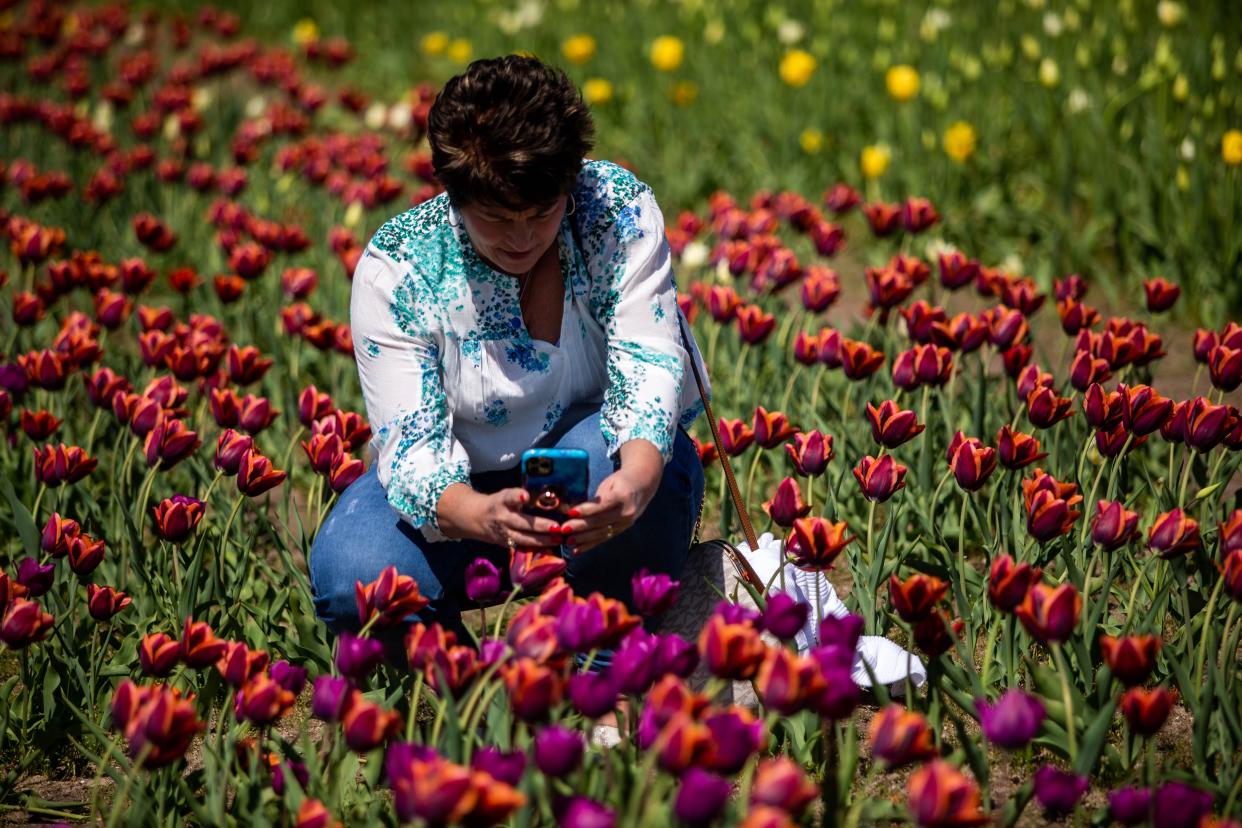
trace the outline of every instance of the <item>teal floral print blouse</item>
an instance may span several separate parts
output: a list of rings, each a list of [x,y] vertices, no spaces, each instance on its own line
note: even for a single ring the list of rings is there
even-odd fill
[[[703,408],[678,328],[684,321],[677,300],[663,217],[650,188],[625,169],[607,161],[585,161],[572,192],[575,209],[564,217],[557,240],[564,291],[561,333],[556,344],[531,338],[520,313],[517,279],[487,266],[475,251],[456,211],[444,193],[387,221],[371,239],[352,279],[351,325],[361,386],[372,429],[371,456],[391,506],[430,541],[445,540],[436,522],[436,506],[445,488],[455,482],[469,483],[470,473],[515,467],[522,452],[553,431],[571,408],[596,404],[610,457],[628,440],[648,439],[668,461],[677,427],[688,425]],[[693,355],[706,382],[706,371],[687,324]]]

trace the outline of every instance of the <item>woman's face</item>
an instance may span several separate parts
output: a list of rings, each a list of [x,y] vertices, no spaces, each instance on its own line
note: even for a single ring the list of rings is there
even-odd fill
[[[478,203],[466,205],[458,209],[475,250],[491,264],[508,273],[523,274],[530,270],[555,240],[567,203],[567,196],[561,196],[549,205],[537,206],[516,212],[505,208]]]

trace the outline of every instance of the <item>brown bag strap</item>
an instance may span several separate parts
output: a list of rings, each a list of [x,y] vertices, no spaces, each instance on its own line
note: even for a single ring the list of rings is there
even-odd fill
[[[735,510],[740,520],[746,540],[752,552],[758,549],[757,538],[728,457],[722,446],[717,422],[690,342],[686,330],[682,315],[679,311],[677,315],[682,341],[696,381],[716,449],[717,456],[721,464],[731,495]],[[742,554],[731,544],[726,544],[729,555],[740,577],[761,593],[765,590],[766,585]]]

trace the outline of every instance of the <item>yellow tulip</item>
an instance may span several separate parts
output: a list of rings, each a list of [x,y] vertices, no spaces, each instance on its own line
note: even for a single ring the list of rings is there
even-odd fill
[[[424,35],[421,41],[421,47],[423,52],[430,56],[438,56],[443,54],[447,49],[449,42],[449,38],[447,34],[441,31],[433,31]]]
[[[684,80],[676,82],[670,89],[670,98],[674,104],[683,107],[688,106],[697,98],[699,90],[697,84],[691,81]]]
[[[946,154],[957,163],[963,163],[972,156],[976,149],[977,137],[976,132],[972,125],[965,121],[957,121],[949,126],[945,131],[943,138],[943,144]]]
[[[650,50],[650,58],[653,65],[659,70],[665,72],[675,71],[682,63],[684,56],[684,44],[678,37],[665,35],[658,37],[652,42]]]
[[[807,128],[802,131],[799,138],[799,142],[803,151],[808,154],[813,154],[817,153],[822,149],[824,141],[824,136],[821,130],[816,128]]]
[[[1221,147],[1222,157],[1226,164],[1233,166],[1242,165],[1242,130],[1234,129],[1229,129],[1222,138]]]
[[[802,49],[792,49],[787,51],[780,62],[779,73],[783,82],[792,87],[801,87],[807,84],[816,70],[817,62],[814,56]]]
[[[1059,84],[1060,78],[1060,72],[1057,63],[1051,58],[1046,57],[1041,61],[1038,71],[1038,75],[1040,83],[1047,88],[1054,88]]]
[[[465,64],[470,61],[472,54],[472,46],[469,40],[463,38],[459,38],[452,41],[448,46],[446,52],[447,56],[454,62],[460,64]]]
[[[596,40],[589,34],[578,34],[567,38],[562,45],[562,52],[566,59],[575,65],[582,65],[588,62],[595,55],[597,48]]]
[[[888,93],[896,102],[904,102],[910,100],[918,93],[920,86],[920,77],[918,71],[911,66],[902,64],[890,67],[886,73],[885,80]]]
[[[605,78],[591,78],[584,83],[582,89],[584,99],[591,105],[602,105],[613,98],[613,84]]]
[[[883,175],[888,168],[891,160],[891,153],[887,145],[870,145],[863,148],[860,163],[862,173],[866,178],[873,179]]]
[[[314,20],[309,18],[303,18],[294,25],[291,35],[291,39],[297,46],[305,46],[318,40],[320,33],[319,28]]]

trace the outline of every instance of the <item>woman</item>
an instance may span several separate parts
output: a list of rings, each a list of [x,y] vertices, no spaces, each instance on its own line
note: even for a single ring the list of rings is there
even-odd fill
[[[702,358],[685,350],[662,214],[649,187],[614,163],[582,160],[594,143],[590,112],[568,77],[531,57],[509,56],[476,62],[444,86],[429,115],[433,167],[446,192],[386,222],[372,238],[353,276],[351,323],[360,380],[373,436],[371,469],[343,493],[315,539],[310,562],[317,614],[336,632],[357,626],[354,582],[370,582],[389,564],[415,578],[431,605],[410,620],[437,621],[469,641],[461,624],[465,568],[485,556],[505,574],[512,545],[559,547],[568,560],[566,579],[579,596],[598,591],[632,606],[631,576],[642,568],[680,577],[703,497],[703,470],[685,428],[703,408],[687,360]],[[523,513],[518,459],[532,445],[584,449],[589,453],[590,497],[563,523]]]

